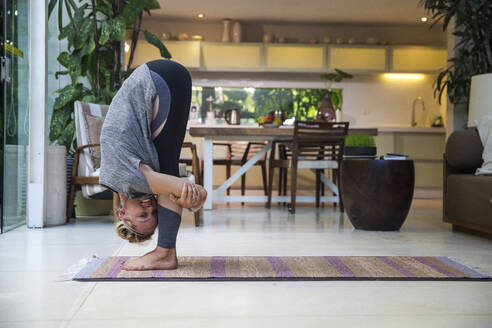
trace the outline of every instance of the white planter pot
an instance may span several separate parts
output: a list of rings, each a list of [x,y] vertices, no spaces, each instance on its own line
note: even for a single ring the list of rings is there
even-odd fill
[[[335,111],[336,117],[336,122],[342,122],[342,112],[341,110],[337,110]]]
[[[66,175],[66,150],[64,146],[49,146],[47,153],[47,175],[46,198],[46,226],[52,226],[64,224],[66,221],[66,206],[67,198]]]
[[[471,82],[471,86],[469,104],[468,122],[468,126],[476,126],[475,122],[483,116],[488,115],[492,115],[492,73],[487,74],[482,74],[473,76]]]

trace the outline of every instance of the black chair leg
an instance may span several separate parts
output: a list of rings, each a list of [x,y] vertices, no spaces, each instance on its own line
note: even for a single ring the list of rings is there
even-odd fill
[[[230,178],[231,172],[231,167],[230,165],[226,165],[226,180]],[[230,188],[231,187],[227,188],[226,193],[228,195],[230,195]]]
[[[266,196],[268,195],[267,180],[267,174],[266,163],[264,160],[261,164],[262,176],[263,187],[264,191],[264,195]]]
[[[341,171],[342,170],[338,169],[338,186],[340,207],[340,210],[343,214],[344,210],[344,206],[343,199],[341,193]]]
[[[295,215],[296,209],[296,201],[297,173],[297,163],[298,162],[294,161],[293,162],[291,173],[291,197],[290,212]]]
[[[281,168],[279,168],[279,172],[278,187],[278,195],[281,196],[282,194],[282,186],[284,170]],[[278,202],[279,207],[281,203],[282,202]]]
[[[315,169],[316,181],[316,208],[319,208],[320,204],[320,187],[321,189],[320,180],[320,171],[318,168],[316,171]]]
[[[336,169],[332,169],[332,177],[334,184],[334,185],[338,186],[338,170]],[[333,204],[334,208],[338,207],[337,206],[337,204],[335,201]],[[340,194],[340,189],[339,192]]]
[[[246,173],[244,173],[241,177],[241,195],[244,196],[245,194],[245,189],[246,177]],[[244,202],[241,202],[241,205],[244,205]]]

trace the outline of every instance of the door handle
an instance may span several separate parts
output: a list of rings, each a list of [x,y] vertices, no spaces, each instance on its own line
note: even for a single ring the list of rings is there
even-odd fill
[[[0,80],[3,82],[10,83],[11,81],[11,71],[10,58],[4,57],[0,57],[1,75],[1,76]]]

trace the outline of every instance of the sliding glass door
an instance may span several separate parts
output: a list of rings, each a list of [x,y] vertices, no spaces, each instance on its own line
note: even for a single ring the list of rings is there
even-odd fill
[[[2,232],[8,231],[26,223],[27,189],[27,167],[29,131],[29,0],[2,0],[1,53],[2,70],[1,87],[1,146],[1,189],[0,193],[1,205],[1,223]]]

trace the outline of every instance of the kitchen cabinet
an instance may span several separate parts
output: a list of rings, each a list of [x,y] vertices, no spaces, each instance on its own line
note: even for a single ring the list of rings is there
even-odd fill
[[[202,44],[201,50],[202,52],[202,69],[208,71],[255,71],[262,70],[262,43],[211,43],[207,42]]]
[[[387,153],[396,153],[407,154],[414,161],[415,169],[415,186],[426,188],[442,188],[442,178],[443,166],[442,157],[445,147],[445,133],[444,129],[427,128],[419,128],[412,132],[396,129],[392,132],[391,129],[381,129],[375,138],[378,152],[378,157]],[[414,129],[413,127],[406,130]]]
[[[331,46],[329,49],[329,70],[333,71],[335,68],[350,72],[385,72],[387,69],[387,49],[384,47],[372,47],[350,46]]]
[[[165,44],[172,56],[172,60],[178,62],[184,66],[190,68],[200,68],[200,42],[196,41],[164,41]],[[158,49],[154,46],[141,39],[137,44],[132,65],[134,67],[150,61],[162,58]],[[128,63],[129,57],[129,52],[125,52],[125,63]]]
[[[446,49],[426,47],[393,47],[391,50],[391,62],[390,71],[395,72],[422,73],[435,73],[447,66],[447,53]]]
[[[325,70],[325,50],[324,46],[297,45],[275,44],[265,44],[265,70],[270,71],[299,71],[308,72],[312,71],[319,72]]]
[[[277,44],[257,43],[231,43],[188,41],[163,41],[172,55],[172,59],[189,68],[204,71],[223,71],[280,72],[318,73],[332,71],[336,68],[353,73],[384,73],[388,72],[415,73],[435,73],[446,66],[447,56],[446,49],[420,46],[396,46],[338,45]],[[138,43],[132,66],[136,66],[149,61],[161,58],[157,48],[142,40]],[[125,59],[127,63],[129,53],[125,53]]]

